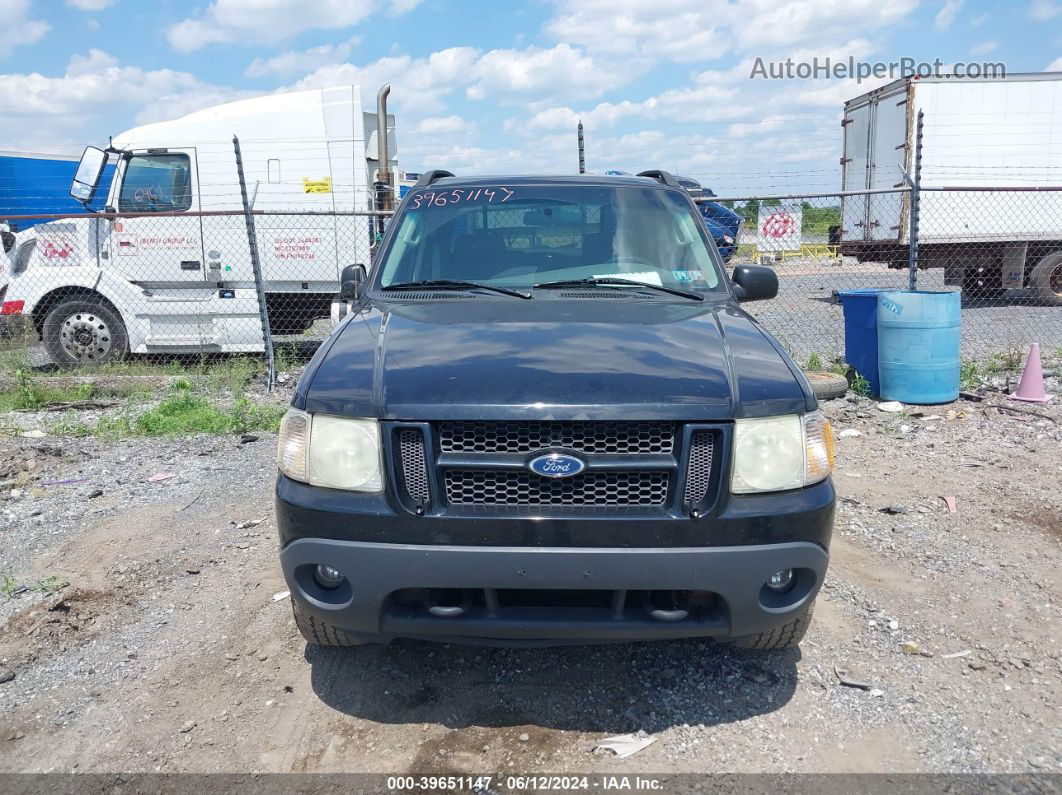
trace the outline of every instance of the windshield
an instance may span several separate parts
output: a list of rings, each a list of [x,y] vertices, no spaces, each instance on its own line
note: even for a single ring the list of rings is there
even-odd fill
[[[493,186],[419,190],[410,196],[380,270],[379,287],[426,280],[448,279],[525,289],[541,283],[575,279],[620,278],[662,287],[701,290],[717,288],[721,279],[709,251],[710,244],[683,194],[650,188],[555,185],[523,186]]]

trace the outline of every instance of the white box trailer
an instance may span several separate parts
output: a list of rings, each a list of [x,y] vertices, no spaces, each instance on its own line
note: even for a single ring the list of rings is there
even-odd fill
[[[1062,126],[1062,72],[1012,74],[1004,78],[928,78],[899,80],[845,102],[843,124],[842,191],[893,189],[904,184],[904,172],[914,175],[917,118],[920,111],[924,114],[921,161],[918,250],[919,267],[945,267],[945,283],[980,289],[1033,288],[1043,301],[1062,306],[1062,190],[1044,190],[1062,185],[1062,150],[1058,136]],[[910,194],[882,193],[842,197],[841,252],[863,261],[879,261],[898,268],[907,267],[910,213]]]
[[[275,334],[299,333],[329,313],[343,267],[357,262],[368,266],[373,234],[371,217],[329,214],[373,209],[372,185],[377,173],[377,115],[364,110],[358,85],[262,96],[208,108],[178,119],[141,126],[113,138],[109,152],[117,162],[105,209],[119,216],[69,218],[41,224],[17,236],[8,253],[8,285],[0,281],[5,315],[29,314],[51,357],[62,366],[107,360],[125,352],[253,352],[263,350],[262,331],[245,221],[241,215],[209,215],[215,211],[243,211],[232,137],[239,137],[248,195],[255,210],[297,214],[257,216],[257,242],[271,327]],[[393,117],[387,117],[389,171],[396,172]],[[111,340],[106,346],[91,326],[102,324]],[[75,319],[86,312],[94,318],[87,327]]]

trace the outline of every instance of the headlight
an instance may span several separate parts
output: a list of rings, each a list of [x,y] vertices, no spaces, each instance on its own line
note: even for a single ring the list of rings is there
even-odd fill
[[[735,493],[767,492],[794,489],[821,481],[829,475],[833,464],[832,432],[829,424],[818,411],[802,417],[794,415],[735,421],[731,491]]]
[[[326,415],[313,415],[291,408],[282,421],[278,443],[278,468],[292,479],[323,487],[368,492],[382,491],[382,476],[379,425],[375,420],[350,419]]]

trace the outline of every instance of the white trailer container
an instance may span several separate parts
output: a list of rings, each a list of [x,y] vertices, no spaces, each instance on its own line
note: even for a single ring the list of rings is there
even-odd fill
[[[106,203],[107,211],[147,216],[70,218],[46,223],[18,235],[8,254],[10,278],[3,296],[4,315],[28,314],[53,359],[63,365],[109,360],[126,352],[260,352],[264,344],[244,218],[202,213],[243,210],[232,137],[239,137],[248,193],[255,210],[307,213],[257,217],[257,241],[270,320],[274,334],[299,333],[317,318],[328,317],[343,266],[358,262],[368,265],[373,231],[370,217],[333,215],[333,211],[372,210],[372,186],[377,170],[377,115],[364,111],[359,86],[343,86],[259,97],[213,107],[173,120],[138,127],[113,138],[111,158],[118,160]],[[389,171],[396,173],[394,134],[389,132]],[[76,318],[87,313],[94,319],[87,325]],[[105,325],[109,346],[98,332]]]
[[[919,219],[919,267],[945,267],[945,282],[983,290],[1032,287],[1043,301],[1062,306],[1062,192],[1042,189],[1062,185],[1062,72],[1019,74],[993,79],[924,78],[899,80],[845,102],[843,123],[842,191],[885,189],[903,186],[905,172],[914,174],[917,117],[924,112]],[[900,268],[907,267],[910,196],[887,193],[843,197],[840,235],[842,253]],[[963,187],[997,188],[991,191],[962,191]]]

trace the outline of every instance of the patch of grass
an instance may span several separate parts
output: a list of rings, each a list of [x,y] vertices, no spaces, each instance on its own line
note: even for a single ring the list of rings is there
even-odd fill
[[[241,433],[257,430],[276,430],[284,411],[282,405],[257,405],[244,397],[237,397],[231,406],[223,407],[205,397],[186,388],[174,387],[166,398],[156,406],[137,416],[127,412],[117,417],[103,417],[98,424],[95,432],[107,436],[173,436],[197,433]]]
[[[960,388],[964,390],[970,390],[975,389],[981,385],[981,378],[980,369],[976,361],[969,360],[963,360],[960,365]]]
[[[57,592],[68,586],[68,582],[57,576],[52,575],[38,581],[35,585],[34,589],[46,594],[52,594]]]
[[[2,578],[2,583],[0,583],[0,594],[6,597],[10,598],[18,588],[18,583],[16,579],[9,574],[4,574]]]
[[[820,357],[815,353],[811,353],[808,358],[804,369],[809,371],[818,372],[823,371],[823,363]]]
[[[990,354],[985,362],[984,369],[986,374],[1007,374],[1014,373],[1020,370],[1024,364],[1025,354],[1022,350],[1016,348],[1012,348],[1004,352]]]
[[[857,373],[850,386],[852,392],[863,397],[869,397],[871,393],[870,385],[867,379],[862,375]]]
[[[29,369],[19,369],[14,372],[15,383],[13,388],[0,391],[0,412],[11,411],[35,411],[53,405],[97,398],[119,397],[123,398],[146,394],[143,386],[135,384],[104,384],[85,383],[73,385],[56,386],[34,378]]]

